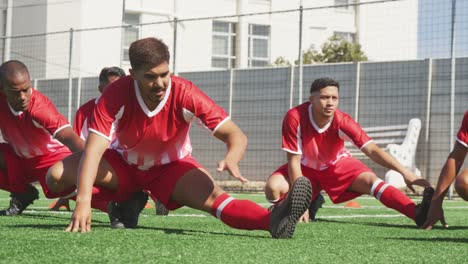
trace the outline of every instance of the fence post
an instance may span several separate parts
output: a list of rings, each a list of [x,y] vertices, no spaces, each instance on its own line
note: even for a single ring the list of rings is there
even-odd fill
[[[359,119],[359,110],[360,88],[360,84],[361,62],[357,62],[356,75],[356,88],[355,109],[354,118],[357,123]]]
[[[293,101],[294,93],[293,94],[294,88],[294,70],[295,66],[293,65],[291,65],[290,76],[290,94],[289,109],[291,109],[293,105]]]
[[[72,101],[72,65],[73,45],[73,38],[74,32],[73,28],[70,28],[69,45],[69,55],[68,74],[68,82],[69,80],[68,87],[68,111],[67,118],[70,123],[71,121]]]
[[[6,15],[5,26],[5,34],[3,56],[3,61],[7,61],[10,60],[11,52],[11,38],[12,26],[13,14],[12,16],[13,8],[13,0],[8,0],[7,3]]]
[[[172,71],[176,76],[177,72],[176,65],[177,47],[177,17],[174,17],[173,23],[174,23],[173,43],[173,67]]]
[[[454,144],[454,131],[455,99],[455,85],[456,63],[455,44],[456,36],[455,32],[456,12],[456,0],[452,0],[451,27],[451,79],[450,102],[450,143],[449,150],[451,151]],[[449,189],[448,196],[450,200],[453,198],[453,182]]]
[[[229,107],[229,112],[228,112],[232,119],[232,107],[233,95],[234,77],[234,69],[231,68],[229,71],[230,71],[229,92],[229,104],[228,109]]]
[[[81,102],[81,97],[82,83],[82,79],[81,75],[78,76],[77,85],[77,91],[76,106],[79,107],[80,107],[81,103],[80,100]]]
[[[301,3],[299,10],[299,53],[298,57],[299,67],[299,81],[298,88],[299,96],[299,100],[298,104],[301,104],[303,99],[302,97],[303,91],[303,61],[302,42],[302,37],[303,17],[303,11],[302,0]]]
[[[428,77],[427,84],[427,94],[426,113],[425,136],[424,140],[425,148],[425,156],[424,160],[426,172],[427,173],[423,174],[430,178],[430,170],[429,168],[431,153],[429,150],[430,148],[430,140],[429,142],[430,137],[430,133],[431,113],[431,108],[432,90],[432,86],[433,64],[433,60],[431,57],[428,61],[428,72],[427,79]]]

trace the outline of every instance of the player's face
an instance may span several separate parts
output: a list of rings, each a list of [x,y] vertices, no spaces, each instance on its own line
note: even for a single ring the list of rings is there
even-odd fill
[[[142,97],[147,104],[158,104],[162,101],[164,97],[169,84],[170,78],[169,64],[165,62],[155,67],[143,67],[137,70],[130,70],[130,72],[133,77],[138,83]]]
[[[3,85],[3,90],[8,102],[12,108],[16,111],[25,111],[28,109],[32,92],[32,88],[31,88],[29,75],[26,73],[18,73],[11,77],[7,77]]]
[[[339,99],[339,91],[337,87],[333,86],[327,86],[314,93],[310,97],[310,101],[313,106],[314,115],[320,115],[324,117],[333,117],[334,113],[338,107]]]

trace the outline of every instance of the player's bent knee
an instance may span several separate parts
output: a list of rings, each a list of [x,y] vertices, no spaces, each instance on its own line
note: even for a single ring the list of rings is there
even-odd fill
[[[63,162],[59,162],[50,167],[46,175],[46,183],[51,192],[59,192],[63,191],[63,187],[62,178],[64,170],[63,167]]]
[[[466,201],[468,201],[468,169],[465,169],[463,172],[458,175],[455,181],[455,189],[459,196],[465,200]]]
[[[288,192],[289,188],[289,184],[285,178],[281,175],[272,175],[267,181],[265,186],[264,189],[265,195],[267,200],[271,201],[275,201],[279,199],[284,194]]]

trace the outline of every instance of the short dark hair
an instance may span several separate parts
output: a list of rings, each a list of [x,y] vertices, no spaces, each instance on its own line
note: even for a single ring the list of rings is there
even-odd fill
[[[162,40],[152,37],[141,39],[136,41],[131,44],[129,50],[129,58],[131,66],[134,70],[139,69],[144,66],[157,66],[165,62],[169,63],[170,56],[168,48],[166,44]]]
[[[121,77],[126,75],[123,69],[120,68],[115,66],[111,66],[113,67],[106,67],[101,70],[99,77],[99,84],[102,85],[107,85],[109,81],[108,82],[108,77],[112,76],[116,76]]]
[[[13,75],[19,72],[20,73],[24,73],[28,75],[29,77],[29,72],[27,66],[22,62],[18,60],[10,60],[5,62],[0,65],[0,80],[3,84],[5,82],[9,75]]]
[[[313,81],[312,86],[311,84],[310,92],[311,94],[316,91],[318,91],[323,88],[330,86],[334,86],[338,88],[338,91],[340,87],[338,82],[332,79],[327,77],[322,77],[324,78],[319,78]]]

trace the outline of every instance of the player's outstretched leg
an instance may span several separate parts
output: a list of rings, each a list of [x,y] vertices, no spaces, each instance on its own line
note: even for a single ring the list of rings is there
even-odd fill
[[[27,189],[27,191],[23,193],[11,193],[10,205],[9,208],[0,211],[0,215],[3,216],[14,216],[19,215],[31,204],[36,200],[39,198],[39,193],[37,189],[33,186],[30,184],[28,184]]]
[[[144,192],[136,192],[131,199],[118,203],[114,202],[110,202],[108,208],[108,213],[112,228],[135,228],[138,223],[138,219],[141,212],[144,208],[146,204],[148,199],[148,195]]]
[[[299,177],[295,182],[285,198],[273,207],[270,218],[270,232],[273,238],[291,238],[294,233],[296,225],[299,219],[304,213],[310,205],[312,194],[312,187],[310,181],[304,177]]]

